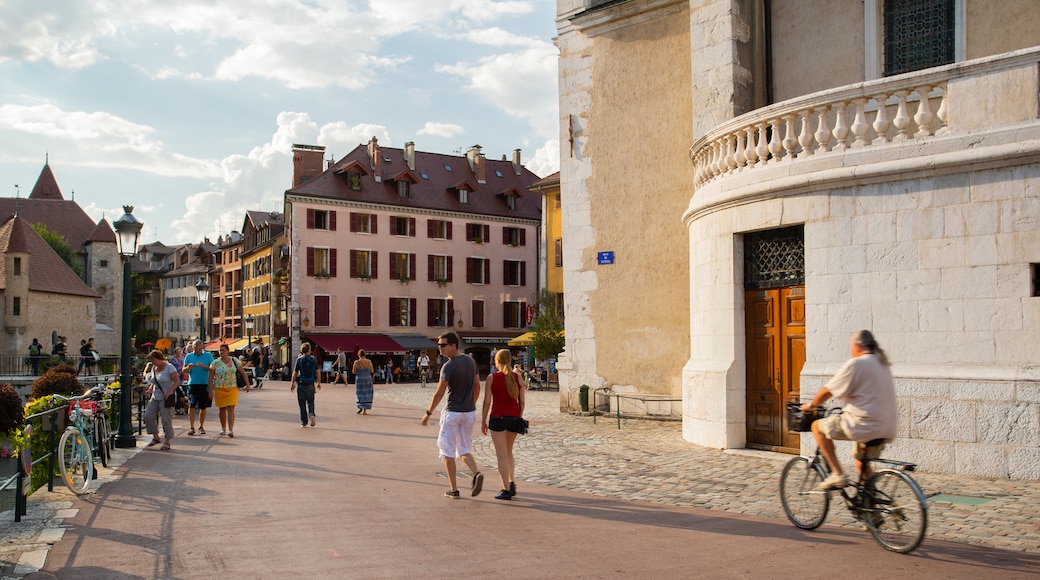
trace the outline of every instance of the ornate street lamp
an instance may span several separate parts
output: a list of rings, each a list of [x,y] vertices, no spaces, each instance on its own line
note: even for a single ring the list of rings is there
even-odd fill
[[[247,352],[251,351],[251,341],[252,333],[254,325],[254,318],[251,314],[246,317],[245,321],[245,325],[247,334]]]
[[[205,343],[205,329],[206,325],[204,315],[204,306],[209,297],[210,287],[204,278],[200,278],[195,286],[197,293],[200,307],[199,330],[199,340]]]
[[[125,213],[113,223],[118,239],[118,250],[123,262],[123,273],[121,359],[119,426],[114,442],[117,448],[128,448],[136,446],[136,440],[131,427],[132,386],[130,341],[132,316],[131,302],[132,298],[131,273],[131,259],[136,255],[139,236],[144,224],[131,215],[134,207],[128,205],[123,207]]]

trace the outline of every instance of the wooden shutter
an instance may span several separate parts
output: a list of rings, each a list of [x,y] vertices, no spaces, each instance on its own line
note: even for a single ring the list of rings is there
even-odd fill
[[[521,261],[520,264],[520,286],[526,286],[526,262]]]
[[[357,305],[357,326],[368,327],[372,325],[372,301],[371,297],[357,297],[356,301]]]
[[[510,260],[503,260],[503,284],[507,286],[510,285]]]
[[[311,208],[306,210],[306,229],[314,229],[315,214],[315,210]]]
[[[467,258],[466,265],[466,282],[471,284],[474,283],[474,258]]]
[[[357,265],[357,250],[349,250],[349,259],[350,263],[349,270],[349,274],[350,278],[358,278]]]
[[[428,281],[435,281],[435,259],[434,255],[428,255]]]
[[[417,325],[417,299],[411,298],[409,301],[409,326],[413,327]]]
[[[390,279],[395,280],[399,278],[397,262],[397,253],[394,252],[390,252]]]
[[[520,229],[519,232],[519,239],[521,247],[526,245],[526,229]]]
[[[451,221],[447,221],[446,224],[446,238],[449,240],[453,239],[452,238],[452,227],[453,225]]]
[[[416,237],[416,218],[409,218],[409,228],[408,235],[412,237]]]
[[[378,218],[376,214],[371,214],[369,218],[370,222],[370,233],[374,235],[378,233],[377,229]]]
[[[435,238],[435,220],[427,220],[427,238]]]
[[[473,300],[471,304],[471,318],[472,326],[476,328],[481,328],[485,326],[484,321],[484,300]]]
[[[314,248],[309,246],[306,250],[306,266],[307,276],[314,276],[315,272],[314,257]]]
[[[474,224],[466,224],[466,241],[474,241]]]
[[[400,299],[393,298],[389,298],[389,327],[399,326],[399,319],[397,316],[397,301]]]
[[[378,252],[374,251],[370,253],[370,261],[371,279],[378,279]]]
[[[454,301],[451,299],[447,299],[447,326],[451,327],[455,327],[454,310]]]
[[[329,263],[330,271],[329,273],[330,277],[336,277],[337,273],[337,248],[331,248],[329,251]]]
[[[350,212],[349,217],[349,232],[358,232],[358,214],[355,212]]]
[[[449,283],[452,282],[453,274],[453,257],[449,255],[447,258],[446,270],[447,280]]]
[[[398,218],[395,216],[389,216],[390,230],[390,235],[396,235],[397,231],[397,222]]]
[[[331,325],[331,302],[329,296],[314,296],[314,325],[320,327],[327,327]]]
[[[330,231],[336,231],[337,215],[337,211],[333,210],[328,212],[329,216],[329,227]]]
[[[482,235],[482,239],[484,243],[490,243],[490,225],[484,224],[482,230],[483,234]]]
[[[427,326],[433,327],[436,326],[436,306],[437,300],[433,299],[427,299],[427,309],[428,321]]]
[[[409,270],[409,280],[416,280],[417,264],[417,255],[412,253],[408,254]]]
[[[510,237],[510,227],[502,227],[502,239],[504,245],[509,245],[510,241],[509,237]]]
[[[509,316],[509,310],[510,310],[508,302],[503,302],[502,307],[503,305],[503,328],[510,328],[512,327],[510,323]]]

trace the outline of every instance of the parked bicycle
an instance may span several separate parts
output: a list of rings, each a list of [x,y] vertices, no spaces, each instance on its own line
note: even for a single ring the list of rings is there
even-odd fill
[[[888,467],[873,470],[867,479],[845,488],[822,491],[819,486],[832,470],[818,449],[812,457],[801,456],[791,459],[784,467],[780,480],[780,497],[785,513],[790,521],[799,528],[811,530],[820,526],[825,519],[829,508],[832,492],[838,492],[855,519],[862,521],[875,540],[885,549],[900,553],[907,553],[918,547],[923,540],[927,526],[927,499],[915,480],[907,473],[916,470],[916,464],[879,458],[867,460],[869,465],[880,464]],[[802,432],[809,431],[812,422],[823,417],[827,413],[822,407],[809,414],[803,414],[800,403],[789,402],[787,408],[789,430]],[[840,413],[840,408],[830,411]]]
[[[76,397],[54,396],[69,403],[68,417],[70,422],[60,438],[57,451],[60,472],[64,483],[76,495],[87,493],[90,482],[94,477],[94,462],[96,456],[106,468],[110,457],[110,432],[105,414],[104,391],[103,387],[95,387],[83,395]]]

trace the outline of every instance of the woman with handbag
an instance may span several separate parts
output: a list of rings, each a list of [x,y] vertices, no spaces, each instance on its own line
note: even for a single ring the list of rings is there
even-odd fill
[[[228,345],[222,344],[219,348],[219,358],[212,363],[214,392],[214,404],[219,410],[219,416],[222,429],[219,435],[223,436],[234,437],[235,408],[238,401],[238,388],[241,383],[247,392],[251,390],[245,370],[237,360],[231,357]]]
[[[513,371],[511,364],[512,357],[509,350],[501,349],[495,354],[494,361],[498,371],[488,375],[484,396],[481,431],[486,435],[490,433],[496,452],[502,488],[496,499],[511,500],[516,494],[513,448],[516,436],[527,432],[527,422],[522,418],[525,401],[524,396],[525,388],[522,382]]]
[[[145,379],[149,386],[145,393],[148,398],[148,402],[144,417],[147,432],[152,435],[153,439],[147,446],[152,446],[162,443],[161,450],[170,450],[173,437],[173,426],[170,414],[170,408],[174,406],[177,389],[180,384],[180,375],[176,370],[174,366],[165,361],[162,353],[158,350],[153,350],[149,355],[149,364],[145,374]],[[157,419],[161,419],[165,441],[159,437]]]

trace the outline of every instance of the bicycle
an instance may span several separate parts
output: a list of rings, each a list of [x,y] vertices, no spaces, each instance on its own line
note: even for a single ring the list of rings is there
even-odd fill
[[[59,467],[63,482],[73,493],[80,495],[87,492],[90,482],[94,477],[94,455],[92,448],[95,442],[95,417],[98,413],[98,402],[87,398],[89,394],[74,397],[54,396],[69,403],[69,419],[72,423],[64,431],[59,441],[58,448]]]
[[[865,482],[860,481],[845,488],[822,491],[817,488],[832,470],[817,448],[813,457],[801,456],[790,459],[782,470],[779,487],[780,498],[786,515],[793,524],[801,529],[812,530],[822,525],[829,509],[832,492],[838,492],[855,519],[862,521],[875,540],[885,549],[899,553],[907,553],[918,547],[923,540],[927,526],[927,499],[915,480],[907,473],[916,470],[916,464],[880,458],[868,458],[869,465],[876,463],[890,466],[872,472]],[[788,429],[800,432],[809,431],[811,423],[825,416],[824,408],[818,408],[809,414],[804,414],[799,403],[787,403]]]
[[[107,415],[108,401],[114,396],[115,391],[99,385],[89,390],[84,396],[85,400],[91,400],[97,403],[96,412],[93,417],[93,446],[92,451],[95,457],[99,458],[103,467],[107,468],[111,459],[111,452],[113,441],[113,436]]]

